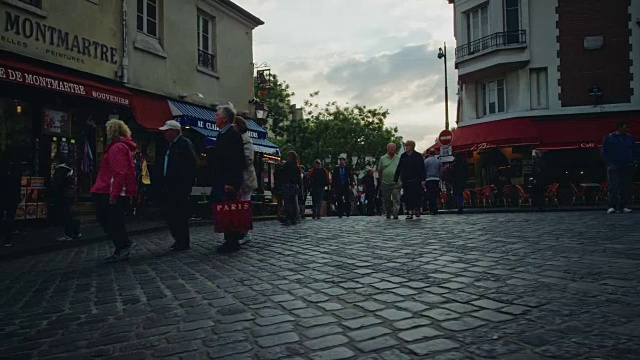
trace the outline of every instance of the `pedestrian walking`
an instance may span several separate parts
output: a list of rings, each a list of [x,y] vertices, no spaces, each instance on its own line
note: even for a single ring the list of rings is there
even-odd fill
[[[468,167],[465,155],[465,153],[461,152],[456,154],[453,164],[451,166],[450,173],[452,189],[453,195],[455,199],[458,211],[458,214],[462,214],[464,211],[464,193],[469,175]]]
[[[312,207],[312,219],[321,220],[322,205],[324,201],[326,187],[330,182],[329,172],[322,166],[322,162],[318,159],[314,162],[314,167],[307,176],[313,204]]]
[[[378,180],[382,195],[383,208],[386,214],[386,218],[389,219],[393,216],[394,219],[398,219],[398,215],[400,206],[400,196],[401,184],[394,179],[401,157],[396,154],[397,150],[396,144],[391,143],[387,145],[387,153],[381,157],[378,163]]]
[[[305,174],[305,169],[304,165],[299,165],[300,169],[301,182],[300,183],[300,191],[299,195],[298,200],[300,215],[300,219],[305,219],[306,207],[306,202],[308,187]]]
[[[413,219],[414,215],[420,216],[420,203],[421,199],[422,185],[425,179],[425,163],[422,155],[415,151],[415,142],[410,140],[405,143],[405,152],[401,155],[399,163],[394,176],[394,182],[402,181],[403,195],[407,215],[406,220]]]
[[[210,200],[213,204],[229,201],[234,201],[240,198],[241,194],[240,190],[243,183],[243,175],[246,162],[242,137],[233,125],[236,116],[236,112],[232,105],[218,106],[215,121],[219,131],[213,154],[212,168],[213,180]],[[234,232],[232,233],[224,233],[224,243],[216,249],[218,253],[230,253],[240,250],[240,240],[246,235],[244,232],[238,233]]]
[[[162,199],[164,207],[165,218],[174,242],[170,248],[177,252],[188,250],[190,246],[189,219],[192,213],[192,205],[190,197],[196,173],[197,159],[192,142],[183,135],[180,123],[174,120],[169,120],[160,128],[168,144],[165,153],[161,180],[162,190]]]
[[[98,221],[115,247],[113,254],[105,260],[110,261],[127,260],[135,244],[128,238],[125,222],[130,200],[136,193],[136,179],[133,153],[137,146],[131,138],[131,130],[122,120],[114,119],[106,122],[106,134],[108,146],[101,162],[95,184],[90,191],[99,197],[98,214]]]
[[[545,199],[544,195],[545,191],[545,187],[547,183],[546,178],[546,165],[541,152],[538,150],[533,150],[532,155],[532,206],[540,211],[543,211],[545,206]]]
[[[253,144],[253,142],[248,133],[248,126],[246,120],[240,116],[236,116],[234,122],[235,129],[240,133],[243,142],[244,158],[245,160],[243,172],[243,182],[240,191],[242,196],[242,200],[246,201],[250,201],[254,192],[258,187],[257,177],[254,164],[255,154],[255,150]],[[250,230],[240,241],[241,245],[245,244],[253,240]]]
[[[0,159],[0,236],[3,246],[9,247],[13,245],[13,236],[15,228],[15,218],[17,209],[20,202],[20,195],[21,193],[20,186],[22,174],[17,163],[11,163],[5,158]]]
[[[339,219],[344,215],[349,217],[351,213],[351,199],[354,183],[352,173],[350,168],[346,166],[346,155],[339,155],[339,165],[335,167],[332,176],[332,188],[337,204]]]
[[[288,153],[288,154],[281,173],[282,179],[282,192],[284,204],[284,214],[285,216],[283,225],[287,226],[292,225],[296,225],[300,223],[300,215],[299,200],[301,184],[302,180],[298,154],[292,151]]]
[[[49,194],[51,203],[51,215],[54,220],[54,224],[62,227],[63,231],[61,235],[56,238],[59,241],[68,241],[77,239],[81,236],[80,231],[80,222],[75,216],[72,210],[75,197],[73,193],[74,175],[74,170],[68,162],[68,157],[62,152],[56,154],[55,160],[56,166],[51,181]]]
[[[602,151],[602,155],[607,167],[609,184],[608,195],[608,208],[607,213],[610,214],[620,211],[627,213],[633,212],[629,207],[632,195],[632,179],[635,169],[635,162],[640,161],[640,152],[635,142],[634,138],[629,132],[629,123],[626,121],[620,121],[617,125],[617,130],[607,135],[603,140]]]
[[[432,149],[429,154],[429,157],[424,161],[425,167],[425,175],[426,179],[425,183],[427,191],[427,195],[429,206],[429,211],[431,215],[438,215],[438,196],[440,192],[440,183],[442,175],[442,171],[443,167],[441,161],[436,156],[436,151]]]
[[[375,179],[373,175],[374,173],[373,169],[367,167],[366,172],[362,180],[362,183],[364,188],[364,192],[366,207],[366,216],[373,216],[375,209],[375,204],[376,190]]]

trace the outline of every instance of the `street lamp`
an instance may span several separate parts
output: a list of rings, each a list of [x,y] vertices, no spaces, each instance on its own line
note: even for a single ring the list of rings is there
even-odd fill
[[[267,120],[268,114],[268,107],[265,105],[261,103],[257,103],[255,106],[256,117],[259,121],[263,123]]]
[[[444,59],[444,64],[445,84],[445,129],[449,131],[449,121],[448,98],[448,90],[447,67],[447,62],[446,45],[446,41],[444,44],[444,51],[443,48],[439,48],[438,59]]]

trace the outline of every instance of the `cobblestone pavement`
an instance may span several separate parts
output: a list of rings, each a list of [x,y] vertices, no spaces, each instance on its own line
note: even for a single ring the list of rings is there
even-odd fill
[[[253,242],[238,253],[229,256],[214,254],[215,242],[209,228],[193,228],[193,250],[175,255],[165,252],[171,241],[165,233],[139,236],[137,250],[128,262],[102,265],[98,260],[109,254],[109,245],[103,243],[0,263],[0,357],[78,359],[100,357],[123,359],[173,358],[182,359],[366,359],[370,360],[437,359],[640,359],[640,215],[609,215],[592,213],[496,214],[428,217],[412,221],[365,218],[306,220],[299,227],[285,228],[276,223],[258,223]]]

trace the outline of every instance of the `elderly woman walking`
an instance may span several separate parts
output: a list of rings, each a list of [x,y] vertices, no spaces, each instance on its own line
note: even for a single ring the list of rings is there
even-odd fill
[[[105,260],[112,261],[118,261],[128,258],[134,245],[129,239],[126,231],[125,222],[128,205],[132,196],[136,195],[136,179],[133,153],[136,148],[136,144],[131,138],[131,131],[123,121],[114,119],[106,122],[106,132],[108,145],[101,163],[96,182],[90,191],[99,196],[98,221],[115,247],[114,253]]]
[[[243,172],[243,183],[240,189],[243,201],[250,201],[253,193],[258,187],[257,178],[254,163],[254,151],[253,143],[248,134],[248,126],[246,120],[240,116],[236,116],[234,122],[235,127],[241,135],[244,150],[245,166]],[[241,240],[242,244],[246,244],[252,240],[251,234],[249,231],[246,236]]]
[[[420,216],[420,211],[422,195],[422,184],[425,179],[425,169],[424,160],[421,154],[414,151],[415,147],[415,142],[410,140],[405,143],[406,151],[402,154],[393,180],[396,184],[400,178],[402,181],[403,193],[407,215],[406,220],[413,219],[414,215]]]

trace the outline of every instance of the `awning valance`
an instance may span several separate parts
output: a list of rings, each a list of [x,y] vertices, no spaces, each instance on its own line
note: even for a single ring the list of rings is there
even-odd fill
[[[617,121],[626,120],[631,124],[631,128],[640,128],[640,113],[635,113],[620,113],[600,114],[564,117],[516,118],[458,127],[454,132],[452,146],[454,152],[485,149],[499,147],[523,145],[530,145],[534,148],[543,150],[581,148],[594,148],[600,146],[603,138],[616,129]],[[436,143],[429,148],[438,150],[441,145]]]
[[[265,139],[252,139],[254,150],[256,152],[267,154],[280,157],[280,151],[278,146]],[[211,137],[212,132],[205,130],[201,130],[193,129],[199,132],[206,136],[205,139],[205,147],[212,147],[215,145],[216,137],[212,136]],[[214,133],[217,137],[217,132]]]

